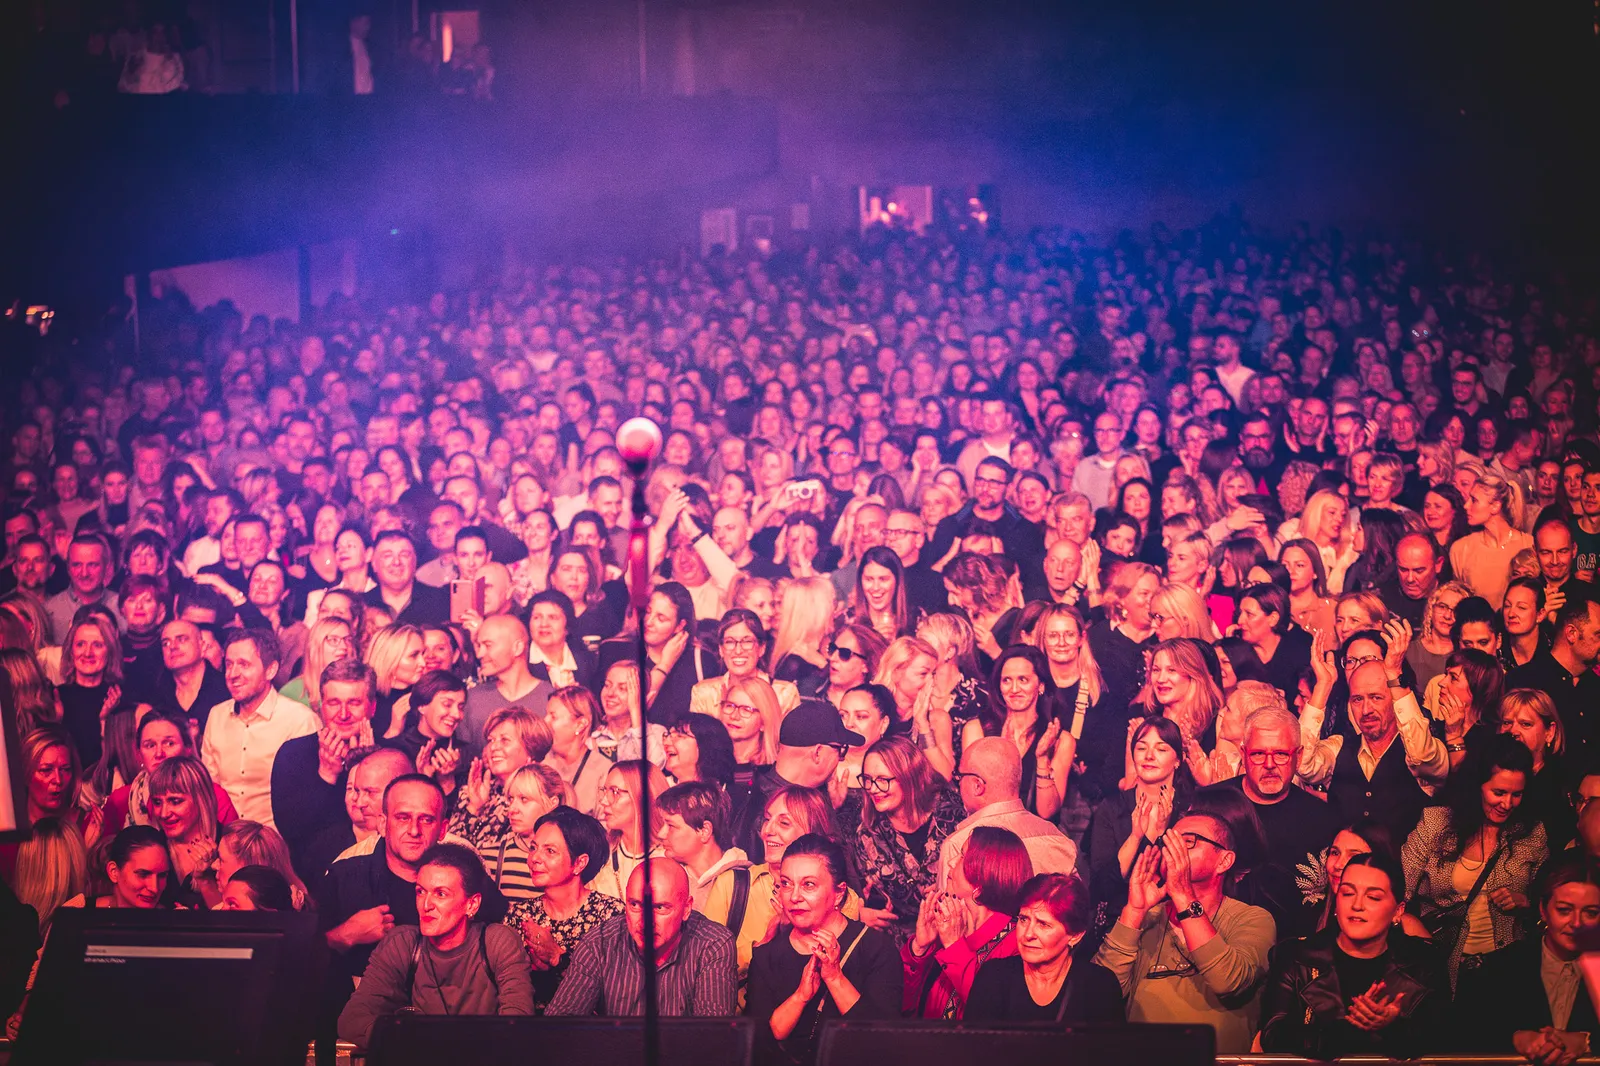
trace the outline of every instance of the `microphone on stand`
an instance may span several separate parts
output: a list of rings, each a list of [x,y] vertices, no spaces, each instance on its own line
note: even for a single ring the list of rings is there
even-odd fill
[[[645,475],[649,465],[661,448],[663,438],[659,426],[649,418],[640,416],[627,420],[619,429],[616,436],[616,446],[633,479],[629,558],[630,606],[638,612],[647,606],[649,597],[648,536],[649,519],[645,501]]]
[[[633,479],[629,549],[630,605],[635,614],[637,627],[636,648],[638,667],[638,713],[641,759],[647,762],[649,754],[647,708],[649,681],[644,626],[651,591],[648,538],[649,517],[645,500],[646,471],[664,442],[660,428],[654,421],[640,415],[621,424],[616,435],[616,446]],[[647,771],[643,777],[638,803],[640,824],[644,827],[643,883],[641,900],[644,1019],[644,1066],[656,1066],[659,1060],[659,1015],[656,992],[657,976],[654,906],[650,849],[651,801]]]

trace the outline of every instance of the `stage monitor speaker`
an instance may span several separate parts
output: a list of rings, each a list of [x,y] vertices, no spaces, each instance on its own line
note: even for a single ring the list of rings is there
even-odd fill
[[[1064,1062],[1095,1066],[1122,1063],[1159,1063],[1163,1066],[1214,1066],[1215,1032],[1210,1026],[1161,1025],[1031,1026],[960,1025],[910,1020],[862,1023],[831,1021],[825,1023],[819,1042],[818,1066],[992,1066],[1061,1066]]]
[[[441,1063],[476,1064],[529,1062],[626,1063],[636,1061],[643,1052],[643,1024],[640,1018],[548,1018],[537,1016],[430,1016],[403,1014],[382,1019],[374,1035],[367,1066],[437,1066]],[[754,1029],[751,1019],[737,1017],[708,1019],[665,1018],[660,1021],[660,1066],[750,1066]]]

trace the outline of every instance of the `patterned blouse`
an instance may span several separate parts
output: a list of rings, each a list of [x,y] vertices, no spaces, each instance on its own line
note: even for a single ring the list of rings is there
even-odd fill
[[[876,885],[882,889],[899,921],[889,930],[897,944],[906,941],[914,931],[916,918],[923,897],[937,881],[939,856],[942,843],[966,816],[958,791],[947,787],[938,794],[928,821],[910,840],[895,829],[887,817],[875,817],[870,825],[861,824],[855,833],[846,832],[853,862],[859,875],[868,886]]]
[[[563,950],[560,962],[553,969],[532,971],[536,1008],[541,1012],[552,997],[579,941],[588,933],[610,919],[623,913],[624,908],[621,900],[590,889],[576,912],[566,919],[554,919],[545,912],[545,897],[529,900],[519,900],[511,903],[503,923],[521,935],[524,922],[530,920],[545,927]]]
[[[471,842],[473,847],[480,850],[489,845],[498,846],[498,842],[509,832],[508,809],[508,798],[501,783],[490,779],[489,797],[476,816],[469,813],[463,796],[449,819],[448,831]]]

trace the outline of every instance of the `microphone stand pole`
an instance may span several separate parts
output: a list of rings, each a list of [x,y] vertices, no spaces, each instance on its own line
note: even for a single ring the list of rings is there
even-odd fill
[[[654,906],[651,861],[651,800],[648,773],[648,730],[647,709],[649,673],[644,628],[650,596],[648,532],[650,523],[645,500],[645,474],[649,460],[628,463],[633,479],[629,559],[631,582],[630,597],[637,628],[636,642],[641,760],[646,766],[641,782],[637,804],[643,839],[642,929],[644,1066],[656,1066],[659,1062],[659,1012],[657,1000],[657,967]]]

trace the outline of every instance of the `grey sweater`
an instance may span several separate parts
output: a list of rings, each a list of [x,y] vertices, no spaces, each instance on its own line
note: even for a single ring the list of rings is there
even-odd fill
[[[410,1006],[428,1015],[529,1015],[534,1014],[530,964],[519,935],[501,924],[483,926],[475,923],[469,926],[465,944],[450,952],[439,951],[422,938],[416,926],[398,926],[388,933],[374,950],[362,980],[339,1017],[338,1036],[363,1048],[368,1046],[374,1026],[380,1017]],[[416,961],[414,979],[407,985],[414,957]]]

